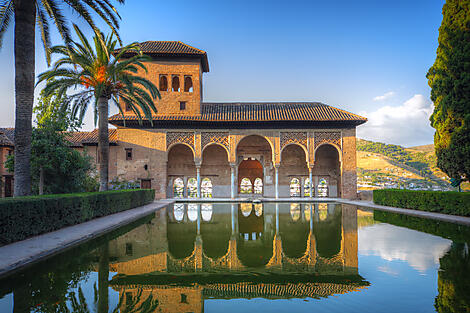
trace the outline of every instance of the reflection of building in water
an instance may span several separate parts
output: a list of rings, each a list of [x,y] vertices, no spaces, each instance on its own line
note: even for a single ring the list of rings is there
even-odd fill
[[[242,298],[263,297],[268,298],[311,297],[316,298],[353,291],[365,285],[357,271],[357,221],[356,208],[348,205],[326,204],[262,204],[243,203],[239,204],[176,204],[166,211],[160,211],[155,219],[110,242],[110,270],[118,273],[111,282],[115,289],[126,293],[125,297],[135,296],[139,288],[143,288],[142,300],[151,294],[159,300],[161,311],[176,312],[185,311],[202,312],[204,299],[213,298]],[[273,275],[274,281],[261,281],[255,276],[249,276],[253,271]],[[336,277],[328,280],[305,281],[304,277]],[[178,283],[182,273],[190,280]],[[249,277],[238,281],[232,277]],[[349,282],[362,281],[362,285]],[[223,283],[216,277],[224,277]],[[290,276],[294,273],[304,275]]]

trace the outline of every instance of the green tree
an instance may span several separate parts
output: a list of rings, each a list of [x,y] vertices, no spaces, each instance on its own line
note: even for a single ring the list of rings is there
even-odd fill
[[[142,111],[146,117],[152,124],[152,111],[157,112],[154,102],[160,94],[156,86],[148,80],[136,74],[139,68],[147,72],[146,66],[141,62],[149,61],[150,57],[142,54],[138,42],[116,49],[117,41],[112,34],[105,38],[102,33],[96,33],[93,39],[93,48],[78,27],[74,25],[75,30],[81,42],[73,43],[71,47],[61,46],[55,46],[50,51],[60,56],[51,69],[39,75],[39,82],[48,81],[44,90],[46,96],[56,92],[60,95],[65,95],[67,91],[76,93],[67,95],[68,104],[71,108],[74,116],[79,115],[81,120],[90,104],[94,105],[95,118],[98,122],[99,133],[98,140],[99,158],[100,190],[108,190],[108,174],[109,152],[108,124],[109,106],[110,101],[123,113],[119,101],[131,108],[142,122]]]
[[[65,95],[60,95],[56,92],[46,96],[42,89],[37,105],[33,109],[33,111],[36,115],[36,123],[39,128],[51,125],[58,131],[77,131],[82,125],[78,118],[74,117],[71,112],[65,104],[66,100]]]
[[[67,46],[72,42],[69,28],[64,13],[64,8],[69,8],[75,14],[87,22],[94,31],[98,31],[90,12],[95,12],[115,33],[118,26],[119,15],[110,0],[0,0],[0,48],[4,35],[10,24],[14,21],[15,88],[15,100],[16,104],[15,115],[15,158],[14,181],[14,196],[21,196],[31,194],[31,172],[30,167],[32,120],[32,114],[34,95],[35,67],[35,37],[36,25],[38,26],[48,63],[50,63],[50,50],[51,42],[50,37],[51,21],[59,33]],[[115,0],[119,3],[124,3],[124,0]]]
[[[434,140],[437,159],[437,166],[450,177],[455,179],[470,180],[470,0],[447,0],[443,7],[443,18],[439,33],[437,55],[435,62],[427,74],[428,82],[431,89],[431,99],[434,103],[435,109],[430,119],[432,127],[436,129]]]

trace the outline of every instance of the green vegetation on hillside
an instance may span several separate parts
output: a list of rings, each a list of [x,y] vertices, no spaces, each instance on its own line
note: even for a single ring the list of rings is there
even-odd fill
[[[382,154],[387,157],[396,164],[402,164],[410,167],[416,171],[416,173],[422,176],[431,176],[433,171],[430,169],[436,165],[436,159],[434,155],[424,152],[412,152],[401,146],[391,144],[387,144],[379,142],[375,142],[359,139],[357,142],[357,150],[362,151]]]

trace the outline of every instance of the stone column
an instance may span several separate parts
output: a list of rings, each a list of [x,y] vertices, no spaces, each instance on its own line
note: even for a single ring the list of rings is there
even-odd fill
[[[279,176],[278,174],[279,166],[275,166],[275,198],[278,199],[279,197]]]
[[[200,166],[196,165],[197,175],[197,198],[200,198],[201,196],[201,183],[200,170]]]
[[[314,197],[314,194],[313,195],[312,191],[314,192],[313,187],[312,189],[313,185],[313,168],[311,167],[309,167],[309,192],[310,198]]]
[[[235,165],[231,165],[231,197],[233,200],[236,196],[236,187],[235,183],[236,179],[235,176],[236,172],[236,168]]]

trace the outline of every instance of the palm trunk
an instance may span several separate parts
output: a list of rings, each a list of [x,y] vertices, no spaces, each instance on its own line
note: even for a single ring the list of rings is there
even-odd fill
[[[107,242],[100,248],[100,252],[98,274],[98,313],[108,313],[109,307],[109,301],[108,297],[109,293],[108,289],[109,287],[109,247]]]
[[[14,0],[15,10],[14,50],[15,58],[15,93],[16,103],[15,126],[15,151],[14,174],[14,196],[22,196],[31,194],[31,182],[30,161],[31,147],[32,125],[32,112],[34,97],[35,65],[35,20],[36,16],[35,5],[35,1],[27,0]]]
[[[105,97],[100,97],[98,100],[99,130],[98,146],[99,154],[99,160],[100,182],[100,191],[104,191],[108,190],[108,177],[109,155],[109,148],[108,125],[108,99]]]

